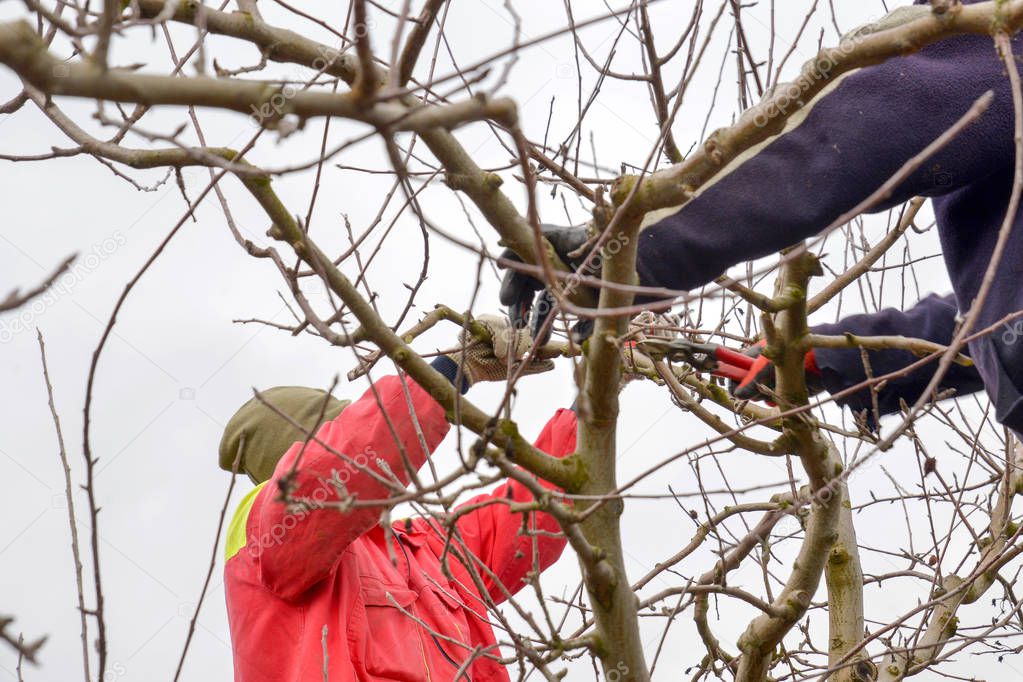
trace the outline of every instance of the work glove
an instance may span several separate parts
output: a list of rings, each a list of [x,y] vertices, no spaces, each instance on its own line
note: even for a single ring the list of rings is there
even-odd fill
[[[758,344],[748,347],[742,351],[746,355],[757,359],[741,382],[729,381],[729,392],[736,398],[744,400],[757,400],[771,403],[773,396],[763,389],[773,393],[775,387],[775,367],[772,361],[762,354],[766,341],[761,340]],[[817,365],[814,350],[812,349],[806,353],[804,360],[804,367],[806,374],[806,383],[809,395],[813,396],[824,390],[821,371]]]
[[[544,283],[529,274],[509,269],[503,277],[500,292],[500,300],[503,305],[508,306],[510,319],[516,328],[530,327],[530,335],[536,338],[540,336],[556,302]],[[588,249],[582,249],[591,236],[585,227],[571,227],[543,225],[542,232],[560,258],[576,271],[588,254]],[[574,340],[580,342],[591,335],[594,321],[588,319],[577,322],[571,331]],[[601,265],[599,255],[595,255],[580,272],[585,275],[599,276]],[[513,250],[507,248],[502,254],[502,258],[519,262],[524,262]],[[550,329],[542,334],[540,343],[544,345],[549,339]],[[572,287],[572,280],[568,280],[568,286]],[[584,286],[576,282],[575,287]]]
[[[502,381],[508,378],[510,369],[514,370],[533,343],[529,333],[523,329],[514,328],[508,319],[499,315],[481,315],[474,320],[484,326],[492,337],[490,341],[481,340],[464,328],[459,338],[460,348],[446,356],[462,368],[463,375],[470,385],[482,381]],[[554,360],[534,358],[523,369],[522,374],[527,375],[545,372],[554,368]]]
[[[647,377],[646,372],[654,370],[654,363],[651,358],[637,349],[639,342],[648,339],[662,339],[671,340],[678,337],[680,333],[675,329],[681,324],[677,317],[660,314],[649,311],[643,311],[630,321],[628,339],[621,346],[623,361],[623,373],[619,391],[630,382]]]

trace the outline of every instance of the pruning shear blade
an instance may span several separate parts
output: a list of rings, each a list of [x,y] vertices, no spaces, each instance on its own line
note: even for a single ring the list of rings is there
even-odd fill
[[[685,339],[646,339],[638,342],[638,349],[652,358],[670,361],[682,361],[696,369],[716,376],[741,382],[752,367],[755,359],[739,352],[717,344],[707,343],[698,343]]]

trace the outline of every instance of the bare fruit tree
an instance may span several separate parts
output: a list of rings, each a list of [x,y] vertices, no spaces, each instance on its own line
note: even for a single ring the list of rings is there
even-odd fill
[[[809,316],[872,311],[919,288],[911,246],[931,227],[923,198],[869,220],[862,215],[991,106],[984,96],[954,126],[816,238],[694,292],[642,289],[634,267],[640,231],[665,210],[682,205],[732,162],[780,132],[816,96],[845,74],[965,33],[991,35],[991,53],[1004,60],[1016,103],[1017,169],[1007,236],[1023,184],[1023,99],[1010,38],[1023,24],[1023,0],[939,1],[882,19],[882,3],[865,11],[880,21],[850,32],[829,2],[704,2],[566,3],[545,9],[541,26],[532,2],[352,1],[324,12],[275,0],[204,3],[194,0],[25,1],[21,17],[0,23],[0,62],[21,81],[0,113],[15,117],[33,108],[52,123],[52,148],[31,157],[0,152],[6,162],[59,165],[67,157],[89,157],[133,191],[144,190],[153,170],[179,187],[181,217],[122,289],[90,358],[79,464],[89,520],[79,555],[76,517],[71,509],[85,679],[105,680],[111,668],[107,600],[117,588],[101,580],[101,490],[95,485],[94,386],[119,313],[147,272],[205,201],[220,206],[220,221],[203,229],[229,230],[243,256],[263,261],[287,298],[292,321],[244,320],[351,350],[350,382],[394,370],[427,389],[461,431],[458,464],[393,489],[389,505],[404,503],[441,524],[459,546],[451,512],[458,498],[504,479],[520,480],[536,497],[516,512],[546,511],[557,521],[579,566],[573,582],[555,586],[535,571],[530,588],[489,610],[508,671],[519,679],[573,679],[898,680],[915,675],[961,677],[977,657],[991,665],[1020,651],[1023,619],[1014,586],[1023,550],[1013,499],[1023,491],[1023,451],[1010,432],[993,425],[987,404],[935,391],[969,340],[1003,328],[979,328],[970,309],[950,347],[906,337],[824,336],[810,333]],[[490,341],[475,316],[489,310],[498,268],[519,268],[547,284],[555,306],[553,341],[535,343],[529,354],[573,365],[579,442],[575,454],[559,460],[531,446],[517,417],[518,374],[513,370],[497,407],[476,405],[429,365],[431,334],[446,328]],[[911,350],[934,376],[929,393],[877,427],[870,415],[852,417],[807,390],[802,358],[811,347]],[[742,347],[763,340],[778,370],[772,405],[736,400],[701,367],[642,350],[642,340],[665,335]],[[671,398],[688,425],[624,477],[617,459],[630,379]],[[559,114],[543,121],[521,116],[529,56],[554,44],[563,52]],[[603,150],[590,119],[628,97],[650,102],[643,120],[622,121],[654,135],[654,143],[621,159]],[[623,513],[635,504],[655,523],[684,529],[688,541],[658,546],[659,561],[639,574],[628,558],[633,537],[622,530]],[[471,38],[453,33],[454,13],[499,12],[510,29],[479,58],[457,53]],[[377,215],[365,224],[314,214],[319,194],[341,192],[360,178],[373,177],[380,193],[345,197]],[[587,223],[591,235],[578,269],[564,262],[543,238],[541,223]],[[15,310],[52,287],[73,264],[70,258],[40,285],[0,300],[0,312]],[[427,277],[471,292],[472,306],[422,298]],[[450,268],[430,251],[434,242],[472,254],[476,269]],[[399,264],[376,258],[381,247],[398,239],[423,245]],[[767,460],[787,472],[780,483],[750,481],[743,471]],[[46,647],[21,645],[4,619],[3,638],[46,667]],[[368,168],[349,161],[359,146],[371,145],[378,163]],[[306,204],[287,204],[280,184],[299,183]],[[593,321],[592,335],[582,343],[568,331],[580,319]],[[238,221],[239,204],[261,210],[260,226]],[[629,322],[648,306],[633,302],[641,292],[662,315]],[[864,386],[876,392],[897,376],[871,376]],[[210,133],[208,118],[245,123]],[[799,68],[795,45],[818,52]],[[476,153],[482,139],[496,141],[499,152]],[[706,135],[707,123],[723,116],[728,124]],[[594,27],[612,35],[610,42],[593,41]],[[501,256],[497,245],[512,249],[523,262]],[[201,597],[180,658],[185,660]],[[298,510],[309,500],[285,499]]]

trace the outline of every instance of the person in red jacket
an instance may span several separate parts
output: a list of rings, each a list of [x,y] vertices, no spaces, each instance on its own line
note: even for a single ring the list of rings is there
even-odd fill
[[[508,505],[534,499],[522,485],[509,481],[462,504],[451,533],[434,517],[416,517],[383,525],[388,498],[404,488],[450,430],[442,407],[415,382],[391,376],[376,381],[371,389],[350,405],[315,389],[287,387],[272,388],[246,403],[228,423],[220,448],[220,467],[246,473],[258,484],[241,502],[227,531],[225,587],[237,682],[417,680],[508,680],[487,610],[523,588],[527,574],[544,570],[557,560],[566,544],[556,522],[547,514],[513,512]],[[464,391],[475,382],[506,378],[509,362],[519,359],[529,344],[528,334],[513,331],[502,317],[482,317],[496,340],[463,344],[462,351],[435,359],[433,366]],[[537,447],[558,458],[571,453],[575,448],[576,418],[572,410],[556,410],[536,441]],[[532,361],[525,374],[551,369],[551,361]],[[293,425],[278,415],[288,414]],[[282,502],[282,491],[292,503]]]

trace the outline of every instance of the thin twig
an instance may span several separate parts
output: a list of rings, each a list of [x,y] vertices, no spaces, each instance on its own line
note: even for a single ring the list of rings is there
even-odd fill
[[[48,403],[55,428],[59,448],[58,452],[64,476],[65,490],[65,499],[71,536],[71,546],[79,611],[84,677],[85,682],[90,680],[90,660],[89,655],[87,614],[85,603],[83,580],[83,569],[81,558],[76,516],[74,506],[72,478],[59,416],[55,404],[52,385],[48,371],[44,340],[41,330],[37,328],[37,338],[40,351],[44,381],[47,389]]]

